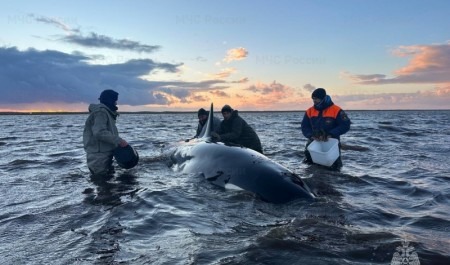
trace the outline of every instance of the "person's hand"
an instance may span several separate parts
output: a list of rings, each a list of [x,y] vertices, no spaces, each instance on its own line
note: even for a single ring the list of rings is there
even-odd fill
[[[331,137],[328,135],[320,135],[312,138],[315,140],[320,141],[329,141],[327,140]]]
[[[119,143],[119,146],[122,147],[126,147],[128,145],[127,141],[126,141],[122,139],[121,140]]]
[[[332,137],[324,130],[316,130],[318,131],[314,131],[312,139],[313,138],[314,140],[321,141],[328,141],[328,138]]]
[[[211,136],[213,141],[220,141],[221,138],[219,134],[215,132],[211,132]]]

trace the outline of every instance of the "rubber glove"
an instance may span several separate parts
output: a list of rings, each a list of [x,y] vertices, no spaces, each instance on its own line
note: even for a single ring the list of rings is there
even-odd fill
[[[213,141],[220,141],[221,138],[219,134],[215,132],[211,132],[211,136]]]

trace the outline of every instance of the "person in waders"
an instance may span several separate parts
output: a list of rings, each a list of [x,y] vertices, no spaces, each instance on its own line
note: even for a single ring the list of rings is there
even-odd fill
[[[341,152],[340,136],[348,132],[350,128],[351,121],[343,110],[338,106],[334,104],[329,95],[327,95],[326,90],[322,88],[316,88],[312,94],[313,106],[306,110],[301,125],[301,129],[304,136],[308,139],[305,150],[305,159],[302,161],[309,164],[313,163],[311,156],[307,148],[314,140],[321,141],[326,141],[330,138],[334,138],[339,140],[339,155]],[[333,169],[339,169],[343,166],[340,154],[338,158],[331,167]]]

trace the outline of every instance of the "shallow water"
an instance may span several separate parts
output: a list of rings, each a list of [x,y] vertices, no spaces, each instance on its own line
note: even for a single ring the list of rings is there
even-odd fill
[[[0,173],[2,180],[0,187],[0,264],[389,264],[404,240],[414,247],[421,264],[450,264],[450,167],[447,160],[450,150],[450,111],[348,111],[353,123],[351,131],[342,137],[344,166],[339,173],[301,163],[305,141],[299,130],[303,113],[240,113],[259,133],[266,156],[300,175],[319,196],[311,204],[300,200],[281,205],[267,203],[246,192],[226,191],[212,185],[199,176],[176,173],[167,167],[166,151],[172,144],[195,135],[195,114],[122,114],[118,119],[118,127],[122,137],[135,146],[141,157],[139,166],[127,171],[119,170],[111,180],[104,182],[89,178],[82,146],[82,132],[86,115],[0,115]]]

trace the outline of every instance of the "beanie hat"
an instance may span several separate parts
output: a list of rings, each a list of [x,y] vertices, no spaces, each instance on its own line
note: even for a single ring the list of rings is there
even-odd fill
[[[323,99],[326,97],[326,90],[322,88],[318,88],[313,91],[312,96],[313,98],[317,98],[322,100]]]
[[[107,89],[109,90],[104,90],[100,95],[99,99],[101,103],[105,105],[110,109],[113,111],[117,111],[118,108],[117,108],[116,104],[115,104],[118,99],[118,96],[119,94],[113,90]]]
[[[204,109],[202,108],[198,110],[198,116],[204,115],[208,115],[208,112]]]
[[[114,103],[118,100],[118,96],[119,94],[113,90],[107,89],[109,90],[105,90],[101,93],[99,98],[100,102],[105,103],[103,102],[110,103]]]
[[[222,109],[221,110],[222,114],[224,112],[231,112],[234,110],[228,105],[224,105]]]

